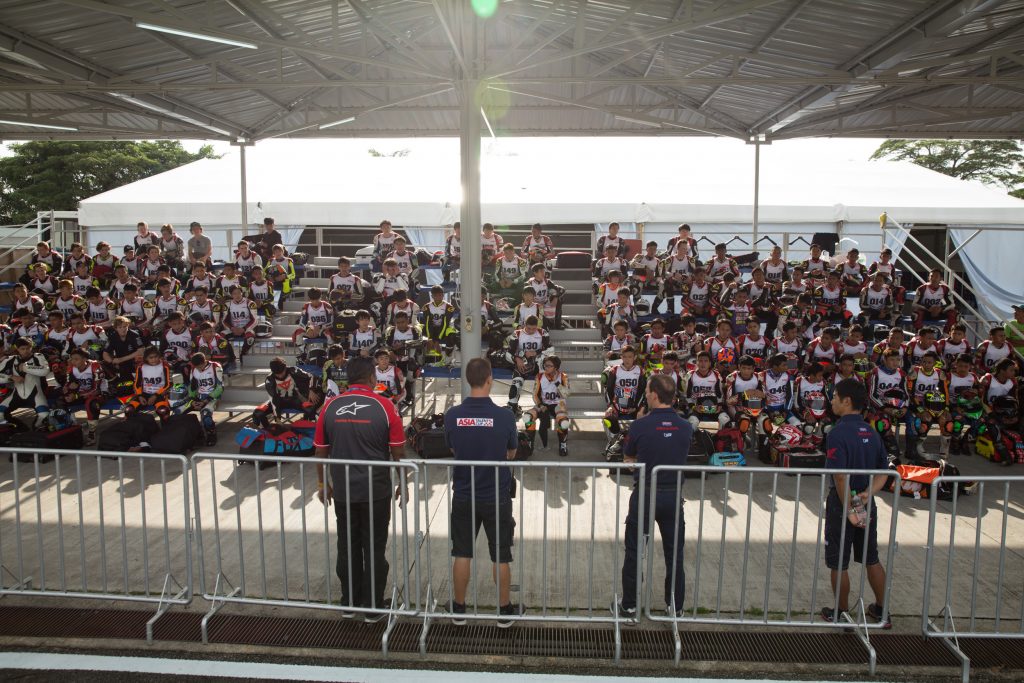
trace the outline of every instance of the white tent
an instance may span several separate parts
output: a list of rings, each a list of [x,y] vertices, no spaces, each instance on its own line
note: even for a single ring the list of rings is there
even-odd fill
[[[228,242],[222,231],[251,232],[264,216],[273,216],[281,226],[375,225],[382,219],[420,230],[418,243],[434,245],[441,240],[437,228],[458,220],[460,196],[457,143],[451,140],[415,140],[390,142],[413,150],[406,157],[377,157],[369,154],[367,140],[265,141],[247,151],[248,228],[241,230],[239,155],[235,149],[216,160],[203,160],[81,201],[80,222],[88,227],[91,244],[101,239],[123,244],[138,221],[175,224],[182,233],[193,219],[202,222],[223,256]],[[731,140],[571,139],[500,139],[485,146],[482,168],[483,219],[499,225],[591,223],[602,226],[615,219],[625,226],[644,221],[646,237],[664,241],[679,222],[689,222],[697,234],[750,236],[753,207],[753,148]],[[788,154],[777,146],[763,148],[760,173],[759,234],[778,240],[782,235],[840,231],[872,260],[882,244],[877,219],[882,210],[902,224],[1024,225],[1024,203],[994,188],[948,177],[906,162],[852,161],[826,155]],[[998,242],[978,239],[964,250],[965,258],[990,275],[984,264],[997,262]],[[1010,292],[994,307],[993,316],[1009,314],[1007,302],[1024,289],[1011,265],[1000,285]]]

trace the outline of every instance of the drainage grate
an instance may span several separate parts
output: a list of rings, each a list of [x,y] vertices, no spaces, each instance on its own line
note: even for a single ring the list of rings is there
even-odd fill
[[[432,624],[427,641],[429,653],[473,656],[567,658],[586,660],[610,660],[614,654],[614,631],[609,627],[598,628],[521,625],[502,630],[491,624],[473,623],[460,627],[442,621]],[[864,665],[866,657],[855,635],[831,632],[685,631],[681,633],[683,659],[687,661],[749,662]],[[366,624],[359,619],[270,617],[217,614],[210,623],[210,639],[213,643],[348,650],[379,651],[386,623]],[[0,608],[0,635],[49,639],[86,638],[145,640],[145,624],[153,612],[141,610],[51,608],[10,606]],[[872,633],[880,665],[958,667],[959,662],[939,641],[915,635]],[[1024,669],[1024,639],[964,640],[960,641],[974,668]],[[628,627],[621,630],[623,659],[671,661],[675,650],[670,631],[664,628],[651,629]],[[162,641],[192,643],[200,641],[201,612],[170,611],[155,623],[154,638]],[[395,625],[388,646],[392,652],[417,653],[422,624],[410,621]]]

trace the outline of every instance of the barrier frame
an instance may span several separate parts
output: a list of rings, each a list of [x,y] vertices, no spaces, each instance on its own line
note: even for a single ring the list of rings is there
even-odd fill
[[[418,556],[412,556],[408,509],[413,508],[413,530],[418,529],[418,506],[414,496],[408,495],[408,485],[419,488],[419,469],[416,463],[409,460],[389,460],[371,461],[276,455],[259,455],[198,452],[192,458],[196,540],[200,571],[200,593],[211,605],[201,621],[201,634],[204,645],[209,642],[209,621],[227,604],[247,604],[316,609],[360,615],[380,614],[387,618],[387,624],[382,636],[382,653],[387,657],[389,638],[400,616],[418,616],[420,604]],[[389,533],[393,532],[391,559],[398,559],[398,542],[402,543],[402,565],[391,567],[392,586],[390,607],[369,608],[337,604],[331,597],[331,587],[335,574],[331,568],[331,524],[328,503],[323,503],[327,592],[327,602],[317,602],[310,599],[309,576],[309,553],[304,541],[303,565],[306,578],[305,600],[290,600],[287,591],[287,554],[284,547],[282,468],[291,463],[299,466],[300,495],[306,500],[305,468],[324,465],[325,482],[330,482],[330,466],[387,468],[393,473],[401,471],[406,484],[400,503],[392,499],[392,513],[397,505],[401,513],[401,529],[397,515],[392,515]],[[267,462],[277,466],[278,482],[276,488],[280,506],[282,557],[285,594],[283,599],[266,597],[266,558],[264,549],[262,504],[257,493],[260,559],[264,598],[251,597],[242,594],[245,584],[245,566],[241,536],[241,511],[236,507],[236,529],[239,533],[239,573],[237,586],[224,572],[221,545],[220,523],[215,512],[213,516],[213,532],[216,551],[216,576],[212,590],[208,590],[206,578],[206,551],[203,539],[201,492],[199,486],[201,464],[208,463],[215,482],[215,464],[224,460],[232,463],[232,478],[237,474],[240,460],[253,461],[256,480],[256,491],[260,491],[260,463]],[[415,573],[415,599],[410,605],[409,584],[410,571]],[[308,538],[306,507],[302,507],[302,531],[304,539]],[[217,510],[217,484],[213,483],[210,491],[213,510]]]
[[[616,471],[616,485],[621,485],[623,475],[631,478],[634,472],[640,473],[634,488],[639,492],[638,515],[643,520],[645,497],[645,464],[596,462],[528,461],[511,460],[502,462],[446,459],[414,460],[420,466],[422,491],[431,485],[430,470],[444,468],[447,476],[444,482],[447,520],[451,518],[453,469],[460,466],[494,468],[496,477],[499,468],[508,468],[521,479],[526,469],[540,469],[544,471],[544,498],[547,499],[549,470],[565,470],[569,472],[569,497],[572,492],[572,470],[589,470],[593,481],[599,470]],[[622,529],[624,525],[620,495],[616,499],[614,553],[612,585],[613,603],[607,616],[595,616],[593,605],[593,561],[588,574],[588,616],[573,613],[567,603],[561,615],[549,614],[546,601],[541,604],[541,613],[527,613],[506,618],[514,623],[536,621],[547,623],[596,623],[611,624],[614,629],[614,661],[621,661],[621,629],[623,624],[636,624],[638,619],[620,614],[618,610],[620,602],[619,553],[624,540]],[[420,653],[426,657],[429,631],[432,621],[451,617],[450,612],[439,610],[432,584],[428,584],[422,616],[423,622],[420,638]],[[433,576],[429,511],[424,516],[426,525],[420,536],[417,551],[422,562],[425,550],[427,576]],[[644,585],[642,571],[645,547],[643,536],[639,535],[636,564],[637,578],[636,607],[639,616]],[[571,533],[572,506],[568,506],[567,517],[565,582],[568,589],[572,563],[568,549],[573,541]],[[542,549],[542,586],[547,586],[547,555],[548,549],[547,520],[548,508],[545,504]],[[512,586],[523,587],[524,543],[519,543],[516,552],[519,581],[512,580]],[[467,612],[463,617],[468,621],[495,620],[497,613]],[[595,536],[596,496],[591,499],[591,520],[590,533],[591,547]],[[518,497],[518,519],[522,520],[525,512],[525,498],[521,493]],[[474,578],[469,587],[476,608],[477,583]],[[449,560],[446,575],[450,587],[452,583],[452,564]],[[430,496],[423,496],[423,505],[429,505]],[[488,562],[489,558],[474,557],[474,561]],[[475,512],[475,494],[471,503]],[[450,546],[450,532],[445,540]],[[475,489],[475,476],[472,480]]]
[[[922,606],[921,629],[924,638],[937,638],[961,663],[961,681],[965,683],[969,681],[971,666],[970,658],[960,646],[960,639],[986,639],[1003,638],[1024,639],[1024,598],[1021,599],[1020,630],[1013,632],[999,631],[1005,573],[1007,529],[1010,489],[1013,484],[1024,485],[1024,476],[939,476],[931,484]],[[973,553],[974,555],[971,603],[972,611],[965,628],[957,628],[952,611],[952,583],[950,579],[956,550],[957,505],[960,498],[970,495],[978,500],[977,507],[980,512],[985,499],[986,485],[1001,485],[1003,496],[1001,508],[1001,524],[995,624],[996,631],[975,631],[976,616],[973,612],[978,589],[977,570],[981,560],[982,523],[976,523]],[[953,496],[950,502],[950,532],[948,550],[945,599],[938,616],[942,618],[941,628],[930,616],[930,607],[933,575],[936,565],[935,542],[939,487],[944,483],[953,485]],[[974,494],[968,490],[969,485],[976,485]]]
[[[14,487],[17,558],[17,572],[8,567],[0,557],[0,571],[10,575],[17,583],[7,588],[0,580],[0,595],[24,595],[124,601],[155,604],[156,611],[146,624],[147,642],[152,643],[155,622],[173,606],[191,604],[194,595],[193,582],[191,505],[189,479],[190,470],[188,459],[181,455],[137,452],[117,452],[19,447],[2,447],[0,455],[13,455],[12,474]],[[59,487],[56,500],[61,590],[47,589],[42,529],[43,519],[39,482],[42,467],[52,465],[58,488],[62,481],[61,460],[65,458],[73,458],[76,475],[81,480],[82,458],[95,458],[98,479],[99,533],[103,563],[103,592],[89,591],[85,562],[84,535],[84,508],[81,489],[77,494],[80,551],[83,591],[66,590],[64,539],[64,512]],[[102,485],[103,459],[116,459],[118,479],[123,490],[126,459],[139,463],[141,520],[144,542],[142,547],[146,594],[140,595],[129,592],[126,528],[127,524],[124,492],[119,493],[120,507],[120,529],[124,590],[120,594],[107,590],[106,551]],[[166,570],[159,595],[149,595],[149,568],[147,535],[145,465],[147,461],[159,462],[161,469],[160,481],[163,501],[163,546]],[[35,484],[37,539],[37,554],[40,564],[40,588],[32,589],[33,577],[25,573],[22,546],[22,512],[21,508],[19,464],[32,464]],[[179,463],[182,474],[183,526],[186,574],[183,582],[171,572],[169,513],[167,497],[167,462]],[[53,455],[52,462],[40,463],[41,456]]]
[[[822,554],[826,498],[829,488],[826,483],[833,474],[876,476],[880,474],[894,480],[885,562],[886,576],[883,614],[888,615],[894,564],[898,548],[896,535],[900,493],[900,478],[896,469],[873,470],[798,468],[745,468],[684,465],[659,465],[652,470],[651,489],[656,490],[659,475],[674,474],[677,494],[681,502],[686,473],[700,474],[700,486],[696,570],[692,593],[697,596],[700,585],[700,575],[706,483],[708,474],[724,474],[722,505],[729,505],[729,477],[747,477],[747,511],[745,529],[741,586],[741,609],[739,618],[721,618],[722,574],[718,579],[716,612],[714,617],[698,615],[695,600],[692,615],[678,616],[684,610],[676,605],[674,591],[669,605],[670,617],[651,614],[654,563],[653,538],[655,505],[649,506],[648,521],[649,537],[644,544],[648,549],[645,606],[645,617],[651,621],[671,624],[674,642],[674,663],[678,666],[681,659],[682,644],[678,628],[685,623],[740,626],[852,629],[868,654],[870,674],[874,675],[878,656],[870,642],[869,631],[883,628],[882,623],[868,623],[863,595],[867,575],[862,569],[855,614],[841,612],[842,619],[834,622],[815,621],[814,606]],[[793,572],[796,554],[791,552],[787,601],[786,620],[769,620],[768,600],[771,583],[771,559],[773,550],[779,475],[795,476],[797,501],[803,477],[820,478],[814,572],[811,587],[810,617],[807,621],[791,620],[794,587]],[[766,576],[762,618],[745,618],[746,581],[749,553],[754,478],[759,475],[772,477],[768,550],[768,572]],[[728,516],[724,515],[719,540],[719,563],[723,563]],[[795,504],[791,547],[795,546],[798,530],[800,506]],[[846,518],[849,511],[849,497],[843,501],[842,517]],[[840,537],[840,547],[844,545],[848,524],[844,524]],[[834,613],[839,614],[838,606],[839,596],[835,592],[833,602]],[[867,511],[869,521],[875,507],[870,502]],[[876,496],[886,494],[883,488]],[[677,515],[676,530],[680,521]]]

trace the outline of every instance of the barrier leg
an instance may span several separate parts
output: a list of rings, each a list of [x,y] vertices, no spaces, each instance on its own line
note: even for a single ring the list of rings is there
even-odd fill
[[[153,644],[153,633],[155,622],[169,610],[174,601],[181,599],[188,591],[187,587],[183,587],[173,576],[169,572],[165,577],[160,599],[156,613],[147,621],[146,628],[147,644]],[[178,592],[173,597],[169,597],[172,589],[172,584],[178,588]]]
[[[679,622],[678,609],[676,603],[675,591],[673,590],[671,596],[670,607],[672,615],[672,633],[674,641],[674,665],[678,667],[681,660],[681,639],[679,631]]]
[[[426,608],[423,615],[423,626],[421,630],[420,643],[420,651],[422,656],[426,656],[427,651],[426,643],[435,608],[436,608],[436,602],[433,597],[432,585],[428,584],[426,592]]]
[[[876,673],[877,655],[875,648],[870,644],[869,635],[867,624],[866,610],[863,597],[858,599],[856,613],[858,618],[855,622],[848,612],[842,613],[842,617],[852,625],[855,634],[867,651],[869,659],[869,671],[872,676]]]
[[[621,660],[621,623],[619,619],[619,614],[620,596],[616,592],[613,596],[612,611],[614,619],[614,661],[618,664]]]
[[[951,612],[951,606],[947,603],[939,614],[943,617],[949,628],[954,634],[953,638],[943,637],[938,640],[955,656],[961,661],[961,679],[962,683],[968,683],[970,676],[970,659],[959,646],[959,641],[956,635],[956,631]],[[938,631],[933,621],[928,618],[928,631]]]
[[[390,634],[397,622],[398,618],[394,611],[398,602],[398,590],[397,585],[393,586],[391,601],[391,610],[388,616],[388,620],[387,625],[382,636],[382,653],[385,658],[388,654],[388,645]],[[406,606],[404,602],[398,609],[404,609]]]
[[[2,598],[4,593],[9,590],[11,591],[15,591],[31,587],[32,580],[31,576],[21,579],[15,574],[5,565],[0,565],[0,570],[11,576],[11,577],[16,583],[8,588],[4,588],[0,585],[0,598]]]
[[[241,592],[241,587],[234,587],[228,579],[222,573],[218,573],[216,579],[210,608],[201,621],[201,634],[203,644],[208,644],[208,628],[209,622],[216,613],[220,611],[229,599],[237,595]],[[231,589],[230,592],[225,592],[224,597],[219,597],[222,581],[225,586],[225,590]]]

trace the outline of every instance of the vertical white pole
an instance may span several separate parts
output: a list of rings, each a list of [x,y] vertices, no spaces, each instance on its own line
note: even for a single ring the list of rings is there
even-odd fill
[[[460,305],[461,363],[463,370],[470,359],[482,356],[481,331],[483,321],[481,316],[482,300],[481,289],[483,280],[481,258],[480,158],[482,125],[478,94],[479,84],[478,80],[466,80],[461,83],[461,116],[460,149],[462,198],[460,218],[461,222]],[[462,385],[462,397],[469,397],[469,387],[463,374]]]
[[[241,204],[241,228],[243,232],[243,237],[246,233],[248,224],[247,205],[247,179],[246,150],[247,144],[243,142],[239,144],[240,154],[240,172]],[[229,247],[235,246],[230,243]]]
[[[753,215],[752,218],[752,234],[751,251],[757,251],[757,246],[759,227],[759,178],[760,156],[760,142],[756,141],[754,143],[755,150],[754,173]]]

